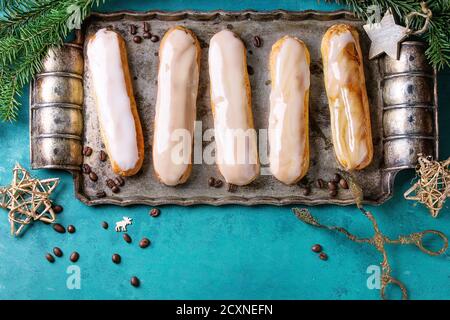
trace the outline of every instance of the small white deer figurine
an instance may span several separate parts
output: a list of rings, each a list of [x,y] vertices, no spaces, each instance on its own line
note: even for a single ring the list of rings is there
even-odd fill
[[[122,221],[116,222],[116,224],[115,231],[119,232],[121,231],[126,232],[127,230],[127,226],[132,224],[132,218],[131,218],[124,216]]]

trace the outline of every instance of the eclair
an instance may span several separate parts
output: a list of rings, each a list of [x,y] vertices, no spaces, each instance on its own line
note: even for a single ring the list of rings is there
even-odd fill
[[[193,32],[180,26],[169,29],[162,39],[159,51],[159,58],[158,87],[154,127],[153,150],[153,163],[155,172],[159,180],[166,185],[173,186],[186,182],[190,174],[192,166],[192,152],[194,128],[196,117],[196,104],[199,80],[200,56],[201,51],[199,42]]]
[[[369,106],[365,82],[363,62],[358,33],[354,27],[340,23],[329,28],[322,39],[321,50],[322,54],[325,86],[329,104],[332,139],[337,160],[346,171],[363,169],[371,163],[373,155],[373,147]]]
[[[253,120],[250,83],[247,68],[246,49],[241,39],[235,34],[228,30],[223,30],[213,36],[210,42],[208,59],[209,65],[210,87],[211,104],[214,120],[216,151],[216,162],[221,173],[227,183],[240,186],[248,184],[258,177],[260,169],[257,146],[257,138]]]
[[[295,37],[285,36],[276,42],[272,47],[270,55],[269,65],[271,80],[270,107],[268,133],[270,150],[269,154],[270,168],[271,172],[277,179],[285,184],[290,185],[297,183],[307,173],[309,166],[309,103],[310,73],[309,67],[310,61],[309,51],[304,43]]]
[[[102,139],[105,145],[113,171],[118,175],[129,176],[136,174],[142,166],[144,155],[144,140],[140,121],[133,92],[125,42],[117,32],[105,29],[100,29],[87,41],[87,56],[90,74],[92,78],[94,94]]]

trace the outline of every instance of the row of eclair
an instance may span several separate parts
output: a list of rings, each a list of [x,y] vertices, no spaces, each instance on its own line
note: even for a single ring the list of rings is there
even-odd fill
[[[153,153],[153,166],[158,179],[166,185],[172,186],[187,182],[192,166],[192,149],[200,66],[200,45],[194,33],[186,28],[178,26],[168,30],[161,42],[159,53],[158,89],[154,123]],[[227,183],[238,185],[247,185],[259,175],[260,167],[258,158],[257,141],[253,120],[250,83],[247,68],[246,49],[240,38],[230,30],[222,30],[210,39],[208,62],[209,66],[211,106],[213,112],[216,149],[216,164]],[[310,56],[306,44],[295,37],[285,36],[273,44],[269,64],[271,83],[269,126],[269,157],[271,173],[284,184],[295,184],[307,173],[309,166],[309,122]],[[356,170],[364,168],[371,162],[373,153],[369,108],[358,33],[353,27],[341,24],[330,27],[322,39],[322,52],[325,87],[328,96],[333,144],[337,160],[345,170]],[[124,40],[118,33],[102,28],[88,40],[87,55],[102,136],[114,173],[126,176],[134,175],[142,166],[144,155],[144,138],[134,96]],[[239,139],[239,134],[245,135],[244,144]],[[182,154],[183,162],[173,157]],[[182,134],[183,142],[178,139],[177,131]]]

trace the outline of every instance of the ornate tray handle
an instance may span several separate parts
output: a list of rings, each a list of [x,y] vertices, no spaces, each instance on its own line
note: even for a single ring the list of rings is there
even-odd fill
[[[83,117],[82,113],[83,97],[83,77],[84,64],[82,46],[77,44],[66,44],[60,48],[50,51],[44,63],[43,73],[37,74],[32,84],[30,97],[31,163],[33,169],[50,168],[72,170],[79,170],[82,163],[82,151]]]
[[[381,85],[384,106],[383,119],[384,141],[384,165],[387,170],[398,170],[415,167],[417,163],[417,154],[431,155],[436,158],[438,157],[437,142],[438,137],[437,130],[437,112],[436,108],[437,102],[436,84],[434,80],[434,71],[425,58],[425,48],[422,42],[414,41],[407,41],[402,44],[399,61],[394,60],[386,56],[380,60],[383,77]]]

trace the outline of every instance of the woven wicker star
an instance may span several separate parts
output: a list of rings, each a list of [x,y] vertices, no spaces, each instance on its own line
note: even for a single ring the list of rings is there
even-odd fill
[[[11,228],[11,235],[18,236],[23,232],[25,227],[31,223],[37,220],[48,223],[52,223],[57,219],[52,208],[52,202],[49,197],[59,183],[59,178],[46,179],[40,180],[32,177],[27,170],[23,168],[20,164],[16,164],[13,170],[13,179],[10,185],[0,189],[0,207],[9,210],[8,216]]]
[[[450,158],[441,162],[434,160],[430,157],[425,157],[419,154],[418,159],[417,173],[418,181],[413,186],[404,193],[405,199],[418,201],[426,206],[429,210],[431,215],[436,218],[443,206],[447,197],[450,195],[450,172],[449,168],[450,162]]]

